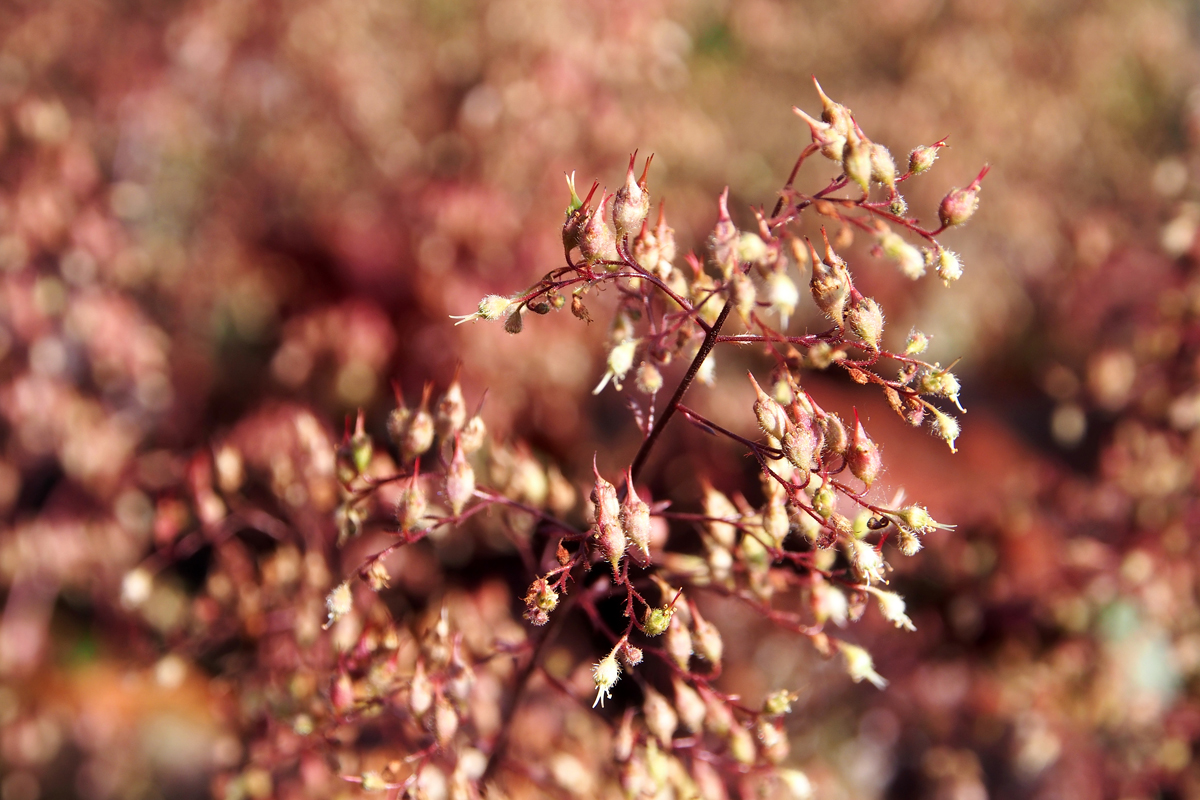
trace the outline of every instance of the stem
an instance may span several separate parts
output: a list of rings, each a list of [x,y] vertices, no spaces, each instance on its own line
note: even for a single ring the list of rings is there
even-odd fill
[[[732,309],[732,301],[727,300],[718,317],[706,334],[705,338],[697,354],[668,404],[639,449],[632,463],[631,470],[632,479],[636,480],[651,450],[678,407],[684,395],[707,357],[715,345],[717,337]]]

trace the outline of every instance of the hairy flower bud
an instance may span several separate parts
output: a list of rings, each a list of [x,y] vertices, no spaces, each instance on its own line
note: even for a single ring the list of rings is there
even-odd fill
[[[701,617],[697,609],[692,605],[693,628],[692,639],[695,653],[715,667],[720,668],[723,654],[723,641],[719,631],[715,625]]]
[[[481,299],[475,313],[463,316],[451,316],[451,319],[459,320],[456,325],[477,319],[490,320],[502,319],[508,312],[513,303],[511,298],[498,295],[488,295]]]
[[[463,508],[473,495],[475,490],[475,477],[474,472],[470,464],[466,459],[460,440],[456,437],[454,454],[446,471],[445,486],[445,492],[452,511],[456,516],[462,513]]]
[[[911,175],[921,174],[931,168],[938,156],[938,150],[945,145],[943,141],[930,146],[926,146],[922,145],[915,148],[909,153],[908,170]]]
[[[873,298],[863,297],[852,303],[845,317],[848,327],[872,350],[879,350],[884,321],[882,311],[878,304]]]
[[[904,527],[898,528],[897,545],[903,555],[908,556],[912,556],[921,550],[922,546],[919,538],[915,532]]]
[[[846,177],[860,186],[864,193],[868,191],[873,172],[872,154],[873,146],[871,142],[858,134],[852,127],[848,133],[843,153],[843,167]]]
[[[775,496],[767,503],[762,516],[762,525],[773,546],[781,549],[790,529],[790,523],[786,505],[782,496]],[[772,478],[771,483],[778,485]]]
[[[896,173],[895,162],[887,148],[880,144],[872,143],[870,147],[871,175],[872,180],[887,187],[890,191],[895,191]]]
[[[729,279],[730,298],[741,319],[749,326],[757,301],[757,290],[751,278],[739,270],[736,270]]]
[[[956,452],[955,442],[960,432],[960,427],[957,420],[935,408],[929,407],[933,415],[931,423],[934,433],[947,442],[951,452]]]
[[[654,395],[662,388],[663,382],[662,374],[652,362],[647,360],[642,362],[639,366],[636,373],[636,385],[639,391],[645,394]]]
[[[757,751],[753,735],[744,727],[740,724],[735,724],[730,727],[728,734],[729,753],[738,763],[748,766],[753,765],[757,757]]]
[[[642,626],[645,633],[649,636],[657,636],[665,632],[668,628],[674,615],[673,607],[647,607],[643,619]]]
[[[909,335],[905,350],[905,355],[916,355],[922,353],[928,348],[929,342],[928,336],[924,333],[914,328]]]
[[[738,520],[741,516],[740,512],[726,496],[705,481],[702,485],[704,491],[703,504],[704,515],[710,519],[705,524],[705,528],[714,541],[726,548],[732,548],[736,542],[737,534],[736,526],[728,522],[721,522],[716,520]]]
[[[467,414],[465,402],[459,381],[456,377],[437,404],[434,418],[436,434],[444,439],[449,440],[463,428],[467,418]]]
[[[592,500],[595,507],[596,543],[603,557],[611,564],[614,576],[618,574],[618,567],[626,548],[626,538],[619,521],[621,510],[615,487],[599,475],[594,462],[594,471],[596,482],[592,495]]]
[[[753,408],[760,427],[764,432],[778,440],[783,439],[788,427],[788,419],[786,413],[780,404],[764,392],[754,377],[752,373],[748,373],[756,395],[756,399]]]
[[[990,170],[990,166],[985,166],[973,182],[964,189],[954,188],[944,197],[939,206],[938,213],[943,227],[949,227],[961,225],[968,221],[974,214],[978,206],[978,193],[982,180]]]
[[[631,471],[626,472],[626,483],[627,491],[625,499],[620,508],[619,519],[622,530],[626,538],[644,554],[646,558],[650,558],[649,544],[650,534],[650,513],[648,504],[640,499],[633,484]]]
[[[646,726],[652,735],[656,737],[664,748],[669,748],[679,721],[678,715],[672,705],[663,695],[651,688],[647,687],[643,707],[643,712],[646,722]]]
[[[787,328],[789,320],[799,301],[799,290],[794,281],[783,271],[771,271],[765,279],[765,286],[770,310],[779,315],[782,331]]]
[[[664,637],[664,649],[677,666],[682,670],[687,670],[693,650],[693,641],[687,626],[677,614],[672,616]]]
[[[824,91],[814,75],[813,82],[822,102],[823,108],[822,119],[843,135],[848,137],[854,128],[854,124],[851,111],[846,107],[832,100]]]
[[[869,585],[873,581],[879,581],[884,582],[883,572],[885,564],[877,549],[866,541],[859,539],[851,539],[848,545],[850,560],[858,576]]]
[[[812,501],[812,508],[822,519],[829,520],[833,515],[836,508],[837,494],[831,485],[827,483],[823,483],[813,494]]]
[[[822,452],[829,455],[840,455],[844,454],[849,444],[849,439],[844,424],[838,415],[831,413],[825,413],[816,419],[823,434]]]
[[[739,233],[732,221],[728,209],[728,186],[719,197],[719,215],[711,239],[711,248],[714,261],[720,269],[723,276],[727,281],[738,269],[738,247]]]
[[[630,158],[625,184],[614,194],[612,214],[617,239],[635,235],[641,227],[649,212],[650,201],[646,186],[646,177],[652,157],[648,158],[640,180],[635,180],[634,174],[635,152]]]
[[[846,462],[852,474],[864,483],[867,488],[871,486],[881,470],[882,462],[878,446],[869,438],[855,410],[856,425],[846,455]]]
[[[814,301],[820,310],[840,327],[844,327],[844,311],[850,293],[851,283],[850,275],[843,262],[839,259],[832,264],[824,262],[817,257],[815,250],[810,241],[808,245],[813,265],[810,288]]]
[[[689,733],[700,733],[703,729],[707,710],[705,702],[698,692],[687,683],[678,677],[674,677],[672,681],[675,699],[674,707],[678,714],[678,719]]]
[[[810,425],[809,420],[805,419],[798,423],[789,426],[781,441],[782,448],[785,458],[803,475],[812,470],[817,452],[817,445],[816,436]]]
[[[675,231],[666,222],[664,205],[660,203],[657,223],[654,232],[659,247],[659,259],[658,266],[655,272],[661,278],[665,279],[672,269],[676,253]]]
[[[914,281],[924,275],[926,268],[925,258],[919,249],[907,242],[903,237],[891,230],[887,230],[880,235],[879,246],[886,256],[896,261],[903,274]]]
[[[427,409],[428,390],[420,407],[410,418],[401,443],[401,452],[403,460],[407,462],[427,452],[432,446],[435,434],[435,426],[433,418]]]

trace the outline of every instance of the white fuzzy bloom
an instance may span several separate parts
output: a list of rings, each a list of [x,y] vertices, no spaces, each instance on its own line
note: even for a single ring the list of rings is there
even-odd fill
[[[902,628],[915,632],[915,627],[910,619],[906,614],[906,604],[903,598],[898,594],[873,587],[867,588],[877,599],[880,610],[884,617],[898,628]]]
[[[327,629],[348,613],[352,607],[352,592],[348,582],[344,582],[333,589],[327,597],[326,602],[328,613],[328,619],[323,627]]]
[[[851,550],[850,554],[852,562],[857,570],[862,575],[869,585],[872,581],[886,582],[883,576],[884,562],[879,552],[874,546],[863,540],[853,539],[851,543]]]
[[[635,339],[626,339],[613,347],[608,356],[608,369],[601,381],[593,391],[593,394],[599,394],[611,379],[618,392],[621,388],[621,382],[632,367],[639,340]]]
[[[593,677],[597,692],[596,698],[593,704],[594,709],[598,703],[603,708],[603,701],[611,696],[611,689],[619,679],[621,671],[620,666],[616,658],[616,648],[593,667]]]
[[[886,687],[887,681],[875,671],[872,658],[866,649],[838,640],[838,646],[845,660],[847,672],[854,682],[858,683],[865,679],[881,690]]]

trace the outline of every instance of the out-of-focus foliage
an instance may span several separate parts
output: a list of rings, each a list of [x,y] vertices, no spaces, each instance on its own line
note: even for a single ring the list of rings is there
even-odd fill
[[[359,791],[335,776],[381,768],[401,755],[380,747],[348,754],[306,732],[339,702],[335,668],[362,630],[321,632],[326,596],[357,560],[333,549],[341,418],[361,405],[381,435],[394,378],[412,399],[427,378],[447,383],[458,362],[471,401],[488,391],[484,412],[495,435],[528,438],[513,464],[557,462],[582,487],[596,449],[602,464],[627,464],[637,433],[617,404],[589,397],[603,369],[603,334],[563,314],[529,321],[537,346],[489,327],[448,325],[486,293],[532,282],[558,264],[564,169],[616,185],[629,151],[650,152],[683,250],[711,230],[717,192],[727,182],[738,206],[768,204],[808,133],[787,109],[808,102],[813,72],[895,151],[952,134],[936,171],[907,200],[924,210],[990,160],[985,209],[958,237],[966,273],[954,289],[913,290],[886,268],[864,273],[898,337],[919,319],[945,362],[960,356],[966,431],[955,459],[900,427],[882,404],[870,407],[891,469],[879,481],[908,489],[959,530],[931,535],[928,550],[895,574],[918,632],[903,637],[869,613],[859,634],[892,684],[885,693],[852,684],[793,640],[717,603],[710,612],[726,632],[724,688],[757,703],[775,685],[796,686],[790,761],[807,770],[822,797],[1149,797],[1200,792],[1200,707],[1198,355],[1197,18],[1186,3],[905,1],[884,3],[681,2],[194,2],[15,0],[0,8],[0,746],[0,797],[325,796]],[[359,624],[396,652],[400,672],[443,606],[477,654],[493,639],[520,644],[513,555],[452,540],[390,561],[393,586]],[[564,704],[527,708],[513,725],[542,785],[587,797],[606,782],[608,720]],[[740,455],[689,432],[672,436],[654,482],[700,491],[694,464],[711,464],[710,481],[731,489],[748,484]],[[510,662],[495,658],[477,677],[473,725],[496,726]],[[547,657],[550,673],[588,684],[592,643],[570,640]],[[694,398],[710,417],[735,424],[746,401],[741,381]]]

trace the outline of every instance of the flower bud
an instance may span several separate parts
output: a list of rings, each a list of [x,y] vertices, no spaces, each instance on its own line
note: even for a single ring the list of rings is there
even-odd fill
[[[669,749],[679,721],[677,713],[668,700],[661,694],[648,686],[646,690],[643,708],[647,728],[663,747]]]
[[[843,153],[843,168],[847,177],[862,188],[864,193],[869,190],[873,167],[872,160],[872,143],[859,135],[852,127],[848,134]]]
[[[612,687],[618,682],[621,672],[620,666],[616,658],[616,648],[593,667],[593,677],[597,692],[596,698],[593,704],[594,709],[598,703],[602,708],[604,700],[611,696]]]
[[[856,302],[852,303],[846,315],[846,322],[849,327],[871,350],[878,351],[884,322],[882,312],[878,304],[873,298],[863,297]]]
[[[943,227],[950,227],[964,224],[972,217],[978,206],[978,193],[982,180],[990,170],[990,166],[985,166],[973,182],[964,189],[954,188],[944,197],[939,206],[938,213]]]
[[[739,270],[734,271],[729,280],[730,298],[743,321],[749,326],[754,312],[757,300],[757,290],[751,278]]]
[[[808,245],[813,264],[812,276],[810,282],[810,288],[814,301],[820,310],[840,327],[844,327],[844,310],[850,293],[851,281],[849,273],[840,259],[830,265],[822,261],[817,256],[815,250],[809,241]]]
[[[732,221],[727,207],[729,190],[727,186],[719,198],[719,215],[711,239],[711,246],[713,258],[725,279],[729,280],[739,266],[738,255],[738,247],[739,233]]]
[[[616,262],[618,258],[615,235],[608,227],[604,220],[607,204],[612,196],[604,193],[595,211],[591,213],[583,224],[579,237],[579,250],[589,268],[600,262]]]
[[[726,548],[732,548],[736,542],[737,534],[737,526],[728,522],[721,522],[716,520],[740,520],[741,515],[739,511],[725,495],[705,481],[702,485],[704,490],[703,505],[704,515],[710,519],[705,524],[705,528],[714,541]]]
[[[433,417],[427,410],[428,386],[420,407],[411,417],[405,430],[401,446],[401,454],[404,461],[410,461],[428,451],[432,446],[435,434],[435,427]]]
[[[658,636],[667,630],[674,615],[673,607],[665,607],[647,607],[644,614],[642,627],[647,636]]]
[[[634,260],[644,269],[653,274],[658,274],[658,266],[660,258],[660,249],[656,235],[644,222],[638,234],[631,243],[630,254]]]
[[[794,281],[783,271],[771,271],[765,279],[768,300],[771,310],[779,316],[782,330],[787,328],[790,317],[794,312],[799,300],[799,290]]]
[[[473,495],[475,490],[475,477],[472,467],[466,459],[460,440],[456,437],[454,454],[446,472],[445,492],[453,514],[457,516],[462,513],[463,508]]]
[[[829,520],[833,515],[836,508],[836,503],[837,497],[836,492],[831,485],[827,483],[823,483],[814,493],[812,499],[812,508],[822,519]]]
[[[872,180],[887,187],[891,192],[895,190],[896,171],[895,162],[887,148],[880,144],[872,143],[870,147],[871,175]]]
[[[641,227],[649,212],[650,201],[646,186],[646,177],[652,156],[648,158],[640,181],[635,180],[634,173],[635,153],[631,155],[625,183],[614,195],[612,215],[617,239],[635,235]]]
[[[401,530],[405,532],[426,530],[429,526],[425,516],[427,505],[427,499],[417,475],[413,475],[402,491],[397,506],[396,516]]]
[[[626,669],[631,669],[642,663],[644,656],[642,649],[632,645],[627,641],[619,647],[618,652],[619,659]]]
[[[414,717],[421,717],[431,708],[434,694],[433,684],[426,672],[424,662],[418,658],[409,687],[408,708]]]
[[[792,709],[792,704],[798,697],[795,693],[780,689],[769,694],[764,701],[763,709],[762,713],[770,717],[778,717],[790,713]]]
[[[692,637],[687,627],[681,620],[679,615],[673,615],[669,623],[664,639],[664,649],[678,667],[682,670],[687,670],[693,650]]]
[[[676,676],[672,681],[675,695],[675,708],[684,727],[690,733],[698,733],[703,731],[707,708],[704,700],[698,692],[687,683]]]
[[[437,404],[434,420],[437,435],[443,439],[448,440],[462,429],[466,421],[466,407],[459,380],[455,379]]]
[[[521,308],[518,307],[509,315],[505,322],[504,328],[507,333],[515,335],[520,333],[523,329],[523,320]]]
[[[665,218],[665,210],[664,205],[660,203],[658,218],[654,233],[657,240],[659,251],[659,259],[658,266],[655,272],[660,278],[666,279],[672,270],[676,252],[675,231],[667,225]]]
[[[921,393],[943,396],[949,399],[962,411],[962,407],[958,399],[961,387],[955,375],[948,370],[939,369],[936,364],[934,368],[922,370],[918,378],[918,386]]]
[[[640,364],[636,373],[636,385],[639,391],[645,394],[652,395],[656,394],[662,387],[663,383],[663,378],[661,373],[658,369],[651,361],[647,360]]]
[[[842,421],[835,413],[826,413],[816,419],[823,435],[822,453],[830,455],[840,455],[844,454],[849,444],[849,439]]]
[[[858,683],[865,679],[880,689],[886,688],[887,682],[874,670],[873,661],[869,653],[863,648],[838,640],[837,645],[838,649],[842,654],[845,661],[847,672],[854,682]]]
[[[732,712],[724,700],[707,690],[701,690],[701,695],[706,706],[705,726],[708,731],[719,737],[725,737],[733,727],[737,724]]]
[[[594,463],[596,482],[592,497],[595,507],[596,543],[601,554],[611,565],[615,577],[618,573],[619,564],[626,548],[626,538],[619,521],[621,511],[615,487],[600,476]]]
[[[586,200],[580,200],[576,192],[574,181],[576,174],[572,173],[565,177],[570,195],[570,201],[565,213],[564,225],[562,231],[562,239],[565,253],[568,259],[571,250],[579,245],[582,228],[591,213],[590,202],[599,184],[594,181]]]
[[[695,653],[716,668],[720,669],[723,653],[723,641],[719,631],[715,625],[701,617],[697,609],[692,605],[693,625],[693,632],[692,639]]]
[[[908,556],[912,556],[919,552],[922,547],[920,540],[915,532],[904,527],[898,527],[897,545],[903,555]]]
[[[447,698],[438,698],[435,703],[433,725],[434,736],[440,746],[444,748],[451,742],[457,732],[459,724],[459,715]]]
[[[627,494],[621,506],[619,516],[620,525],[625,537],[649,559],[650,555],[649,547],[650,531],[650,513],[648,504],[640,499],[633,484],[631,472],[627,470],[626,479]]]
[[[886,256],[896,261],[903,274],[914,281],[924,275],[926,267],[925,259],[920,250],[906,241],[903,237],[891,230],[887,230],[880,235],[879,246]]]
[[[817,451],[816,435],[806,420],[789,426],[781,441],[782,448],[785,458],[803,475],[811,471],[813,467]]]
[[[898,628],[903,628],[910,631],[916,631],[915,627],[906,613],[906,605],[904,599],[898,594],[873,587],[867,588],[877,599],[879,608],[884,617]]]
[[[867,435],[855,410],[856,425],[846,455],[846,462],[852,474],[864,483],[866,488],[870,488],[880,471],[882,464],[879,448]]]
[[[756,395],[753,409],[760,427],[764,432],[778,440],[783,440],[789,423],[786,413],[780,404],[764,392],[757,382],[752,373],[748,373]]]
[[[928,347],[929,343],[929,339],[927,335],[920,331],[913,329],[909,335],[905,350],[905,355],[916,355],[925,351]]]
[[[908,170],[911,175],[915,175],[920,174],[930,169],[938,157],[938,150],[945,145],[942,141],[931,146],[926,146],[922,145],[915,148],[909,153]]]

